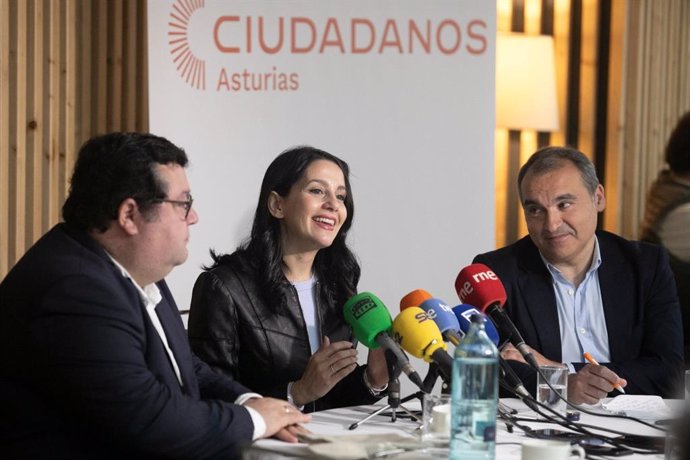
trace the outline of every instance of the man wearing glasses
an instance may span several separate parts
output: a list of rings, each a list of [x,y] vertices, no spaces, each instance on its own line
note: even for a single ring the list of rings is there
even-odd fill
[[[214,371],[191,353],[177,308],[163,277],[186,260],[190,226],[198,221],[185,172],[186,153],[165,139],[148,134],[114,133],[89,140],[80,150],[63,213],[65,222],[55,226],[30,249],[0,284],[0,445],[7,458],[236,458],[241,445],[259,437],[273,436],[295,442],[300,423],[310,419],[285,401],[262,397]]]

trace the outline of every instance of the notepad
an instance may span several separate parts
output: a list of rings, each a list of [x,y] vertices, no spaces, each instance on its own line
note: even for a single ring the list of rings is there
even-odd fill
[[[649,419],[654,420],[671,417],[671,411],[660,396],[650,395],[619,395],[609,401],[602,404],[602,407],[608,411],[619,414],[642,419]]]

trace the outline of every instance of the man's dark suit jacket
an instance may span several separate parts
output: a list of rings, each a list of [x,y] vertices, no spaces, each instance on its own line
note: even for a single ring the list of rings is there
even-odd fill
[[[14,267],[0,285],[0,451],[5,458],[235,458],[240,444],[250,442],[254,426],[247,410],[231,403],[248,389],[213,371],[191,353],[177,307],[165,282],[158,283],[163,298],[156,309],[179,367],[184,387],[180,386],[165,349],[132,282],[124,277],[100,246],[84,232],[59,224],[39,240]]]
[[[645,243],[627,240],[607,232],[597,232],[602,262],[598,270],[599,279],[609,343],[611,363],[602,363],[627,380],[626,393],[657,395],[667,398],[677,397],[680,387],[680,378],[683,362],[683,342],[680,310],[675,284],[666,252],[660,247]],[[477,256],[473,262],[486,264],[493,270],[505,286],[507,294],[506,311],[528,344],[547,358],[558,362],[562,361],[559,322],[555,295],[551,276],[541,258],[537,248],[528,236],[504,248]],[[524,364],[510,362],[523,380],[527,389],[533,393],[536,389],[536,375]],[[583,367],[584,363],[573,363],[577,371]]]

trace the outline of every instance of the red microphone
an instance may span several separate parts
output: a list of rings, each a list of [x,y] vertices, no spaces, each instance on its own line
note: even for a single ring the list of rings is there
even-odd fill
[[[456,291],[462,303],[473,305],[488,315],[521,354],[525,360],[536,369],[538,365],[534,357],[528,348],[524,340],[512,321],[504,311],[503,306],[507,298],[505,288],[495,273],[487,266],[483,264],[471,264],[460,271],[455,282]]]
[[[507,299],[507,295],[503,285],[497,276],[490,268],[483,264],[472,264],[462,269],[456,278],[455,285],[456,291],[462,303],[474,306],[482,311],[486,310],[492,304],[504,305]]]

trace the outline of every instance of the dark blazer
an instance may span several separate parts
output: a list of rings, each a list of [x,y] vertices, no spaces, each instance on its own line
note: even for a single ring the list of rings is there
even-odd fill
[[[249,261],[245,251],[238,251],[223,259],[219,265],[200,274],[194,286],[188,325],[189,341],[194,352],[216,370],[260,393],[283,399],[287,398],[287,384],[301,377],[311,356],[310,344],[297,292],[293,286],[286,286],[287,306],[285,311],[275,312],[265,302],[257,282],[257,271]],[[362,381],[366,366],[360,365],[322,397],[304,407],[305,413],[339,407],[374,403],[381,398],[373,396]],[[319,316],[320,336],[328,336],[331,341],[352,341],[352,332],[344,319],[342,306],[347,299],[329,300],[317,282],[316,291],[316,309]]]
[[[676,289],[667,254],[663,249],[650,244],[627,240],[607,232],[597,232],[602,261],[598,273],[609,342],[611,363],[602,363],[627,380],[626,393],[658,395],[667,398],[676,397],[679,390],[683,359],[683,340],[680,310]],[[505,309],[528,344],[547,358],[558,362],[562,362],[559,322],[552,279],[532,240],[528,236],[504,248],[477,256],[474,261],[488,265],[504,284],[507,294]],[[521,376],[528,390],[536,391],[536,376],[526,366],[513,362],[515,369]],[[573,363],[578,371],[584,363]]]
[[[164,281],[158,282],[163,298],[156,309],[179,367],[184,386],[180,386],[163,345],[132,282],[124,278],[101,247],[85,233],[60,223],[40,239],[14,267],[0,285],[0,452],[9,458],[235,458],[239,453],[239,444],[251,442],[253,424],[247,410],[230,402],[249,390],[212,370],[191,353],[177,307]]]

